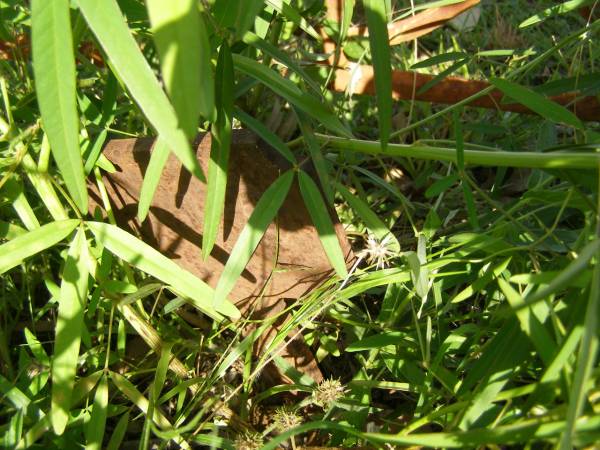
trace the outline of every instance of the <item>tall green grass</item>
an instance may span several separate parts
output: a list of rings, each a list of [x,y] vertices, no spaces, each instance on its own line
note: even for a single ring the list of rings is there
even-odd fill
[[[0,434],[5,448],[119,448],[123,446],[249,448],[305,445],[350,446],[414,445],[449,448],[509,446],[585,446],[600,441],[598,386],[598,319],[600,299],[599,122],[582,123],[572,111],[549,100],[543,88],[564,91],[576,86],[585,95],[598,95],[598,21],[582,19],[575,8],[597,5],[595,1],[539,2],[535,11],[523,0],[483,4],[481,19],[473,30],[460,32],[446,28],[409,45],[389,47],[385,24],[406,14],[454,2],[344,1],[343,24],[322,23],[323,2],[307,0],[121,1],[0,1],[0,39],[10,43],[23,34],[31,36],[31,55],[25,47],[7,46],[10,59],[0,61],[2,108],[0,116],[0,262],[2,302],[0,309]],[[114,223],[101,174],[113,168],[101,151],[107,139],[151,135],[157,138],[142,188],[137,217],[145,219],[168,154],[172,151],[192,175],[207,183],[210,199],[205,206],[201,259],[210,255],[223,212],[232,129],[242,125],[254,131],[293,164],[262,196],[227,261],[216,290]],[[277,316],[256,324],[244,318],[227,297],[295,180],[335,275]],[[442,77],[457,70],[470,77],[489,79],[493,86],[462,102],[447,107],[391,100],[391,69],[424,68]],[[326,90],[331,70],[323,66],[321,25],[352,61],[374,64],[376,98],[354,98]],[[291,339],[303,335],[328,380],[319,384],[280,357]],[[467,103],[495,88],[538,114],[531,116],[464,108]],[[335,206],[359,259],[347,269],[328,211]],[[203,174],[190,143],[199,130],[213,134],[209,171]],[[106,221],[88,212],[87,181],[97,184],[108,214]],[[520,48],[502,48],[499,16],[527,43]],[[277,366],[294,384],[265,385],[262,375],[268,363]],[[254,343],[281,318],[277,331],[260,356],[253,353]],[[369,40],[347,39],[350,22],[367,24]],[[94,64],[82,45],[89,42],[101,53],[104,65]],[[300,168],[307,159],[316,167],[318,182]]]

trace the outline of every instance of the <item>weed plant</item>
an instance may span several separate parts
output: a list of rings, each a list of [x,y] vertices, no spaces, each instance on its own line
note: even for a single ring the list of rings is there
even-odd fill
[[[600,398],[598,356],[600,285],[599,121],[582,122],[570,109],[548,100],[548,96],[574,91],[597,98],[600,91],[598,1],[481,1],[481,18],[471,27],[444,27],[414,41],[389,47],[385,25],[410,14],[457,1],[345,0],[342,24],[328,22],[320,0],[145,0],[1,0],[0,229],[0,433],[4,448],[201,448],[273,449],[306,446],[418,446],[438,448],[584,448],[600,441]],[[102,173],[114,169],[101,152],[108,139],[157,136],[145,178],[137,216],[144,220],[166,158],[171,150],[191,173],[207,183],[210,198],[204,205],[202,259],[211,253],[223,211],[232,128],[249,127],[293,164],[263,195],[228,261],[215,290],[116,224],[105,197],[108,216],[88,211],[87,181],[104,193]],[[296,178],[334,272],[324,284],[288,306],[286,320],[263,353],[254,355],[253,344],[278,318],[253,324],[255,332],[243,333],[249,323],[226,298]],[[448,106],[391,99],[391,70],[413,68],[436,75],[435,82],[452,75],[488,81],[505,95],[503,102],[519,102],[538,114],[529,115],[466,107],[467,101]],[[374,65],[377,96],[370,97],[328,91],[331,74],[320,28],[331,34],[351,62]],[[280,355],[291,338],[301,335],[311,348],[326,379],[321,384],[290,366]],[[335,206],[358,259],[347,268],[326,209]],[[189,143],[200,130],[213,133],[210,168],[203,174]],[[278,367],[293,383],[270,385],[262,378],[268,365]],[[351,24],[367,24],[369,39],[344,38]],[[317,169],[317,182],[299,167],[309,158]]]

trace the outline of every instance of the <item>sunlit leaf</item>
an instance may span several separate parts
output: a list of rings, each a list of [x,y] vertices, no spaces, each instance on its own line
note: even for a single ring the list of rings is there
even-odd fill
[[[287,195],[294,177],[294,171],[288,171],[279,177],[264,193],[256,205],[247,223],[240,234],[230,254],[224,269],[220,277],[214,293],[214,305],[220,305],[231,291],[240,275],[255,251],[269,225],[277,214]]]
[[[387,145],[391,131],[392,105],[392,100],[391,57],[387,24],[387,15],[384,1],[379,0],[363,0],[369,33],[369,39],[375,77],[379,122],[379,131],[382,151],[386,150]]]
[[[0,246],[0,274],[19,264],[25,259],[51,247],[65,238],[77,227],[79,221],[75,219],[70,219],[62,221],[56,221],[35,229],[29,232],[21,234],[8,242]]]
[[[299,183],[302,196],[306,206],[318,233],[320,241],[331,264],[339,277],[345,278],[348,274],[343,253],[328,210],[325,204],[321,194],[316,184],[310,176],[303,171],[299,171]]]
[[[147,0],[146,3],[152,28],[153,38],[159,53],[161,62],[161,71],[167,91],[179,120],[179,124],[189,139],[194,139],[198,125],[198,117],[200,113],[207,119],[213,118],[214,104],[214,80],[211,61],[211,51],[206,28],[201,18],[196,0],[182,0],[173,2],[168,0]]]
[[[210,158],[208,164],[208,176],[206,196],[204,207],[204,218],[202,244],[202,256],[206,260],[210,254],[215,243],[222,215],[224,210],[232,132],[233,94],[234,87],[233,68],[230,49],[227,43],[223,41],[219,54],[217,65],[216,92],[217,119],[211,130],[212,137]]]
[[[97,222],[87,222],[88,226],[98,241],[115,255],[141,270],[170,285],[176,290],[189,299],[191,304],[209,316],[217,320],[223,319],[223,315],[236,319],[240,317],[238,309],[232,304],[224,299],[218,307],[214,308],[211,301],[215,292],[204,282],[179,266],[167,257],[125,231],[113,225]]]
[[[31,6],[32,44],[33,67],[35,76],[37,98],[45,130],[49,139],[53,156],[61,173],[66,186],[75,203],[81,212],[87,213],[88,203],[87,190],[79,144],[79,123],[76,105],[76,74],[70,18],[69,0],[33,0]]]
[[[570,111],[563,106],[555,102],[532,90],[510,81],[499,78],[491,78],[490,82],[505,94],[543,117],[551,121],[563,123],[578,128],[583,128],[581,121]]]
[[[84,331],[84,311],[87,300],[88,290],[88,270],[87,266],[88,250],[84,231],[80,228],[71,244],[63,270],[60,297],[58,303],[58,309],[52,366],[51,421],[54,432],[58,435],[62,434],[69,420],[68,412],[72,401],[71,397],[75,383],[75,379],[81,338]]]
[[[238,54],[233,54],[233,61],[236,69],[256,79],[300,109],[334,132],[347,137],[351,137],[351,134],[335,115],[319,100],[305,92],[302,92],[295,84],[279,75],[277,72],[249,58]]]
[[[190,145],[185,134],[180,127],[174,110],[131,34],[125,22],[116,0],[105,0],[101,2],[94,0],[75,0],[88,24],[111,61],[111,67],[123,82],[149,121],[158,133],[160,138],[165,141],[187,169],[204,182],[204,176],[195,154]]]

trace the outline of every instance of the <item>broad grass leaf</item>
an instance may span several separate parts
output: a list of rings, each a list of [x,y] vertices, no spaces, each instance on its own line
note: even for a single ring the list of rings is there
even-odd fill
[[[86,443],[86,450],[101,450],[103,441],[107,415],[108,401],[109,391],[107,374],[103,373],[96,390],[90,416],[90,420],[86,425],[85,429]]]
[[[597,0],[570,0],[552,6],[530,17],[519,24],[519,28],[525,28],[539,23],[551,17],[564,14],[594,3]]]
[[[220,47],[217,65],[216,90],[217,122],[213,124],[211,131],[212,137],[210,158],[208,164],[208,176],[204,215],[202,245],[202,255],[205,260],[209,257],[215,243],[225,204],[229,159],[232,135],[233,93],[234,89],[233,66],[230,48],[225,40]]]
[[[580,343],[575,370],[570,387],[568,408],[567,408],[565,429],[561,437],[559,448],[566,450],[574,447],[574,438],[576,434],[577,422],[584,409],[586,399],[588,392],[593,392],[594,388],[587,388],[594,377],[593,373],[598,356],[598,352],[600,345],[598,334],[600,303],[600,248],[597,248],[595,255],[595,265],[592,272],[592,283],[589,289],[589,297],[585,312],[582,337]]]
[[[123,260],[169,285],[188,299],[191,304],[215,320],[221,320],[224,315],[236,320],[240,315],[238,309],[226,299],[215,309],[211,303],[213,296],[213,291],[205,282],[188,272],[184,270],[171,260],[127,232],[113,225],[97,222],[87,222],[88,226],[98,241],[111,252]]]
[[[374,72],[379,121],[379,131],[382,151],[385,152],[389,139],[391,131],[392,105],[392,86],[391,57],[387,24],[387,15],[385,5],[381,0],[363,0],[369,33],[370,48]]]
[[[426,92],[435,86],[456,71],[469,62],[469,59],[463,59],[456,62],[449,67],[445,69],[441,72],[437,74],[420,87],[416,92],[416,95],[420,95]]]
[[[88,25],[106,53],[111,63],[111,67],[124,84],[150,123],[188,170],[201,180],[205,181],[203,173],[195,154],[185,134],[179,126],[176,114],[165,93],[161,88],[150,67],[145,59],[125,22],[116,0],[105,0],[101,2],[94,0],[76,0],[80,10],[85,18]]]
[[[51,410],[50,414],[53,431],[58,435],[62,434],[69,420],[68,413],[72,402],[71,398],[74,386],[81,338],[84,331],[84,311],[87,300],[88,290],[88,270],[87,265],[88,251],[85,233],[81,227],[72,242],[69,249],[63,271],[56,326],[56,332],[52,362],[52,377]]]
[[[166,142],[160,138],[157,138],[152,148],[150,159],[143,178],[138,205],[137,216],[141,223],[146,219],[153,197],[160,180],[163,169],[169,157],[170,151]]]
[[[238,54],[234,54],[232,59],[237,70],[259,81],[287,100],[292,104],[324,125],[325,127],[338,134],[347,137],[352,137],[351,133],[344,126],[338,118],[318,99],[302,91],[290,81],[282,77],[275,71],[249,58]]]
[[[263,8],[264,4],[264,0],[221,0],[214,2],[212,13],[219,28],[226,28],[232,30],[236,39],[241,39],[245,32],[252,28],[255,20]]]
[[[468,54],[461,52],[449,52],[434,56],[418,62],[414,64],[410,67],[411,70],[423,68],[432,66],[440,64],[464,59],[468,57]]]
[[[286,1],[284,0],[265,0],[266,4],[284,16],[299,27],[308,34],[315,39],[320,42],[322,39],[318,32],[301,16],[299,12]]]
[[[550,121],[563,123],[579,129],[583,128],[582,122],[570,111],[564,107],[536,92],[510,81],[495,77],[490,79],[491,83],[506,95],[530,109]]]
[[[17,237],[27,233],[27,230],[18,225],[8,222],[0,220],[0,239],[5,240],[11,240]]]
[[[514,290],[510,284],[501,278],[498,281],[499,286],[512,308],[516,310],[516,315],[521,325],[521,329],[528,337],[536,349],[538,354],[547,366],[550,364],[556,353],[557,348],[556,344],[548,331],[533,312],[531,307],[523,307],[524,303],[520,294]]]
[[[129,425],[129,411],[126,411],[119,419],[112,433],[108,444],[106,448],[108,450],[119,450],[124,437],[126,432]]]
[[[261,240],[269,225],[277,214],[287,195],[294,177],[294,171],[288,171],[279,177],[264,193],[256,205],[247,223],[244,227],[230,254],[226,264],[215,289],[214,302],[216,306],[221,305],[234,286],[236,282]]]
[[[136,387],[133,383],[123,376],[115,372],[110,371],[110,378],[113,383],[121,392],[125,396],[145,414],[147,414],[149,404],[148,400]],[[157,409],[155,409],[152,418],[153,422],[160,427],[166,429],[171,428],[171,425],[166,417]]]
[[[31,6],[32,44],[33,66],[36,84],[36,93],[44,127],[51,146],[52,153],[70,195],[81,212],[87,213],[88,205],[87,190],[79,144],[79,122],[76,104],[76,73],[71,29],[69,0],[33,0]]]
[[[459,176],[456,172],[437,180],[430,186],[429,186],[425,192],[425,197],[429,199],[435,197],[436,197],[446,191],[452,186],[459,180]]]
[[[371,209],[361,198],[353,194],[340,183],[336,183],[336,188],[352,209],[362,220],[367,228],[380,242],[387,238],[390,242],[389,246],[392,251],[399,252],[400,250],[400,245],[396,237],[394,236],[386,225]]]
[[[343,253],[328,210],[323,200],[321,193],[316,184],[310,176],[303,171],[299,171],[299,181],[300,189],[304,202],[318,233],[320,241],[327,256],[335,271],[340,278],[346,278],[348,274]]]
[[[271,131],[261,122],[237,107],[234,107],[233,115],[266,142],[283,156],[287,160],[294,165],[297,163],[295,156],[283,141],[276,134]]]
[[[334,200],[334,193],[331,184],[328,167],[320,145],[314,135],[314,131],[308,118],[300,111],[296,111],[298,119],[298,123],[307,148],[308,148],[312,162],[316,171],[328,204],[333,206]]]
[[[162,77],[181,127],[189,139],[194,139],[198,126],[198,118],[200,114],[207,119],[212,119],[214,112],[214,80],[211,61],[211,50],[206,27],[201,18],[197,1],[191,0],[170,1],[166,0],[147,0],[146,4],[152,28],[153,36],[160,57]]]
[[[8,242],[0,246],[0,274],[19,264],[25,259],[51,247],[65,238],[75,229],[80,222],[75,219],[68,219],[63,221],[57,221],[44,225],[29,232],[21,234]]]
[[[384,333],[378,334],[366,337],[350,344],[346,349],[347,352],[353,352],[376,349],[392,345],[396,346],[401,345],[407,336],[405,332],[386,332]]]
[[[298,74],[306,84],[318,94],[321,95],[321,88],[303,68],[286,53],[274,45],[251,32],[246,32],[243,37],[243,41],[247,44],[252,46],[258,49],[267,55],[278,61],[285,66]]]

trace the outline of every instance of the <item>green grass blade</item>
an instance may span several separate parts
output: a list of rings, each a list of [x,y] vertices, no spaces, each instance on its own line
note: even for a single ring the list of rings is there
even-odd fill
[[[369,40],[375,79],[375,84],[377,100],[379,120],[379,129],[382,151],[385,151],[388,143],[391,131],[392,105],[392,95],[391,57],[387,24],[387,14],[384,2],[380,0],[363,0],[369,33]]]
[[[318,233],[323,248],[332,266],[339,277],[345,278],[348,274],[343,253],[332,223],[331,218],[318,187],[311,177],[303,171],[299,171],[299,180],[300,190],[306,206]]]
[[[29,232],[21,234],[8,242],[0,246],[0,274],[3,273],[19,264],[25,259],[51,247],[65,238],[77,227],[79,221],[75,219],[70,219],[62,221],[56,221],[35,229]]]
[[[351,134],[336,116],[318,99],[302,91],[290,81],[282,77],[275,71],[251,59],[241,55],[233,54],[233,61],[237,70],[261,82],[295,106],[312,117],[332,131],[343,136],[350,137]]]
[[[298,123],[307,148],[309,150],[310,156],[318,177],[326,199],[329,205],[333,206],[334,200],[334,194],[330,180],[328,166],[319,143],[315,138],[312,126],[308,118],[300,111],[297,111]]]
[[[598,316],[600,312],[600,248],[597,248],[595,256],[596,262],[593,270],[592,281],[589,292],[589,298],[586,310],[583,332],[577,356],[577,363],[574,376],[570,388],[569,403],[567,411],[565,429],[561,437],[559,448],[565,450],[573,448],[573,438],[576,433],[576,423],[584,407],[584,399],[588,391],[587,386],[592,375],[597,358],[599,345],[598,330]]]
[[[210,304],[213,297],[213,290],[203,281],[180,267],[167,257],[125,231],[113,225],[97,222],[87,222],[88,226],[98,241],[110,251],[130,264],[171,286],[178,292],[190,300],[191,304],[215,320],[221,320],[224,314],[233,319],[239,318],[240,314],[237,308],[228,301],[224,300],[217,309]]]
[[[519,24],[519,28],[525,28],[539,23],[551,17],[567,13],[591,4],[595,3],[596,0],[569,0],[571,1],[566,1],[548,8],[530,17]]]
[[[510,81],[499,78],[491,78],[490,82],[506,95],[530,109],[545,118],[551,121],[563,123],[579,129],[583,128],[582,122],[570,111],[564,107],[550,100],[542,95],[527,88]]]
[[[521,325],[521,329],[530,339],[544,363],[548,366],[556,354],[557,348],[556,344],[544,326],[533,312],[530,307],[523,307],[524,303],[522,297],[511,287],[509,283],[499,277],[498,283],[508,302],[516,311],[517,317]]]
[[[96,390],[90,416],[90,420],[85,428],[86,444],[86,450],[101,450],[103,441],[107,415],[108,399],[109,394],[108,379],[107,375],[103,373]]]
[[[234,107],[233,113],[235,117],[257,134],[262,139],[282,155],[287,160],[294,165],[297,163],[295,156],[284,142],[275,134],[268,129],[264,124],[237,107]]]
[[[147,216],[154,194],[159,183],[162,171],[168,159],[170,152],[167,143],[160,138],[157,138],[152,149],[150,159],[143,178],[138,205],[137,217],[142,223]]]
[[[317,83],[312,78],[303,68],[286,53],[274,45],[251,32],[246,32],[242,39],[246,44],[251,45],[261,51],[266,55],[270,56],[298,74],[307,85],[311,87],[314,91],[320,95],[321,89]]]
[[[214,80],[211,61],[211,49],[206,28],[200,15],[197,2],[193,0],[178,1],[174,2],[162,0],[147,0],[146,2],[153,33],[153,38],[160,56],[162,77],[176,113],[181,127],[189,139],[194,139],[198,126],[198,118],[200,114],[207,119],[212,119],[214,110]]]
[[[123,376],[115,372],[110,371],[110,377],[112,382],[119,390],[126,397],[145,414],[147,414],[149,404],[148,400],[136,387],[133,383]],[[154,409],[152,416],[152,421],[162,428],[171,428],[171,425],[166,417],[158,409]]]
[[[118,421],[112,433],[108,444],[106,448],[108,450],[118,450],[121,448],[121,444],[126,432],[129,425],[129,411],[127,411],[121,417]]]
[[[184,132],[179,128],[177,118],[174,110],[141,52],[125,22],[116,0],[107,0],[100,2],[93,0],[76,0],[78,5],[87,23],[106,53],[116,74],[120,78],[151,124],[188,170],[201,180],[205,181],[203,173],[195,154],[190,145]]]
[[[216,91],[217,119],[211,130],[212,134],[210,159],[208,163],[208,177],[204,216],[202,244],[202,255],[205,260],[209,257],[215,243],[224,208],[227,182],[230,149],[232,136],[233,93],[234,89],[233,66],[229,45],[224,41],[221,46],[217,64]]]
[[[287,2],[283,0],[265,0],[266,4],[284,16],[289,20],[295,24],[312,37],[318,41],[321,41],[322,39],[318,32],[300,15],[300,13]]]
[[[232,29],[236,39],[240,39],[253,25],[256,18],[264,7],[264,0],[221,0],[213,3],[212,13],[218,25],[222,28]]]
[[[286,197],[292,183],[294,175],[294,171],[288,171],[279,177],[265,192],[256,205],[247,223],[241,233],[232,250],[216,287],[214,295],[214,305],[220,305],[233,288],[236,282],[261,240],[269,225],[277,214]]]
[[[79,144],[79,122],[76,105],[76,73],[71,30],[69,0],[48,1],[44,0],[34,0],[31,5],[32,41],[32,54],[38,102],[45,130],[49,139],[53,156],[61,173],[67,189],[81,212],[87,213],[88,196]]]
[[[80,228],[71,244],[64,267],[58,308],[54,354],[52,361],[52,377],[51,410],[50,414],[53,431],[59,436],[63,433],[69,419],[68,413],[72,401],[71,397],[75,383],[75,378],[81,338],[84,327],[84,311],[88,293],[88,270],[87,261],[88,255],[87,244],[84,231]]]
[[[340,183],[336,183],[336,189],[343,197],[352,209],[362,220],[367,228],[380,242],[387,238],[390,241],[389,248],[396,252],[400,252],[400,245],[396,237],[394,236],[386,225],[371,209],[362,199],[352,193],[342,185]]]

